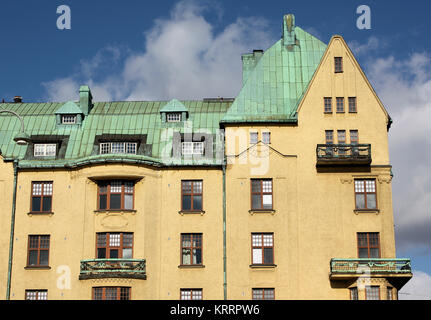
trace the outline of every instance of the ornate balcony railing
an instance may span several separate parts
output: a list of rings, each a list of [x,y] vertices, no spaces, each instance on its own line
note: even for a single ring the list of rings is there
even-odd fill
[[[370,259],[331,259],[330,265],[331,269],[331,275],[361,274],[394,274],[398,275],[407,274],[411,274],[411,264],[410,259]]]
[[[146,259],[93,259],[91,260],[82,260],[81,262],[79,279],[82,280],[88,279],[103,278],[125,278],[146,279]]]
[[[371,163],[371,144],[318,144],[316,149],[317,159],[317,164],[320,165],[348,164],[361,164],[366,165]]]

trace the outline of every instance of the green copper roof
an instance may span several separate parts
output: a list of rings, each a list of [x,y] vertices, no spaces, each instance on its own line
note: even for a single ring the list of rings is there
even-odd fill
[[[78,114],[82,113],[82,111],[76,103],[72,101],[69,101],[62,105],[55,113],[58,114]]]
[[[184,104],[177,100],[177,99],[173,99],[163,107],[160,111],[161,112],[186,112],[188,111]]]
[[[295,25],[293,15],[285,15],[283,22],[283,37],[263,54],[256,52],[252,55],[243,55],[243,61],[244,69],[247,74],[243,76],[243,87],[231,107],[223,118],[221,122],[226,123],[273,122],[285,122],[296,121],[296,110],[309,83],[322,58],[327,46],[319,40]]]

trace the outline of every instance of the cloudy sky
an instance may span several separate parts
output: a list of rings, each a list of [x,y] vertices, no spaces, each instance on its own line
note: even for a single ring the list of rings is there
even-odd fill
[[[322,1],[302,1],[292,4],[287,1],[268,1],[252,2],[243,0],[229,1],[140,1],[136,0],[114,1],[22,1],[2,0],[0,7],[0,98],[9,101],[16,95],[22,95],[25,102],[77,100],[79,86],[86,83],[91,87],[94,98],[99,101],[115,100],[200,99],[207,97],[235,97],[241,88],[241,54],[257,49],[266,49],[280,37],[283,13],[295,13],[297,24],[327,43],[332,35],[341,34],[349,44],[394,121],[390,134],[391,161],[394,168],[393,195],[398,257],[411,257],[416,276],[402,289],[400,299],[431,299],[431,171],[428,167],[431,161],[431,39],[428,35],[431,25],[427,15],[431,5],[419,0],[410,0],[408,8],[405,1],[366,1],[371,9],[371,30],[359,30],[356,26],[357,8],[363,2],[342,0]],[[60,3],[69,5],[72,11],[71,30],[57,30],[57,7]]]

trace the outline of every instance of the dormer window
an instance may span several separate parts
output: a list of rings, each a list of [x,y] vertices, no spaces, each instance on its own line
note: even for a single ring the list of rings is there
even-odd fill
[[[56,156],[56,152],[57,146],[56,144],[34,144],[34,156],[37,157]]]
[[[62,115],[61,118],[61,124],[76,124],[77,120],[77,116],[75,115]]]
[[[137,152],[137,143],[135,142],[102,142],[104,143],[100,143],[100,154],[136,154]]]
[[[167,112],[166,117],[167,122],[181,122],[181,113],[168,113]]]
[[[182,142],[182,155],[203,155],[204,153],[204,142]]]

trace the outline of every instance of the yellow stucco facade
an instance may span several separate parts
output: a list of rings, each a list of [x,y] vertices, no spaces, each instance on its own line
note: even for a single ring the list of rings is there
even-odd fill
[[[167,167],[121,163],[91,164],[75,168],[18,169],[12,268],[10,272],[9,299],[25,299],[27,290],[46,290],[48,299],[92,299],[96,287],[130,287],[130,299],[181,299],[181,289],[199,290],[203,299],[220,300],[253,299],[253,290],[269,289],[275,299],[351,299],[351,288],[358,288],[358,299],[365,299],[366,286],[379,287],[379,299],[388,299],[387,288],[392,290],[393,297],[412,274],[387,271],[364,274],[355,272],[336,274],[331,268],[331,259],[358,259],[358,233],[379,233],[379,259],[396,259],[391,183],[392,178],[388,147],[388,127],[390,118],[342,37],[333,36],[297,109],[297,123],[248,123],[224,125],[226,165],[224,177],[223,166]],[[132,272],[126,271],[120,276],[105,275],[81,279],[81,261],[97,257],[97,233],[133,233],[133,259],[145,259],[145,278],[134,277]],[[367,165],[316,165],[316,145],[325,143],[326,130],[345,130],[348,144],[350,129],[358,132],[360,144],[372,144],[372,163]],[[1,229],[0,298],[5,299],[7,290],[13,181],[13,163],[0,161]],[[112,179],[134,180],[133,210],[98,210],[98,182]],[[50,235],[49,262],[45,267],[28,267],[29,235]],[[202,210],[192,213],[181,210],[181,184],[183,180],[202,180]],[[44,214],[30,212],[33,181],[52,181],[52,211]],[[202,264],[185,266],[181,260],[181,234],[202,234]],[[358,210],[355,206],[355,180],[375,180],[377,205],[373,210]],[[266,179],[271,182],[271,208],[256,210],[252,208],[252,179]],[[261,234],[271,235],[272,242],[267,264],[255,263],[252,236]],[[357,112],[336,113],[336,97],[356,97]],[[332,113],[324,113],[323,97],[331,97],[334,102]],[[334,73],[334,57],[343,57],[343,73]],[[250,142],[250,132],[257,132],[258,144]],[[270,143],[261,142],[264,132],[270,132]]]

